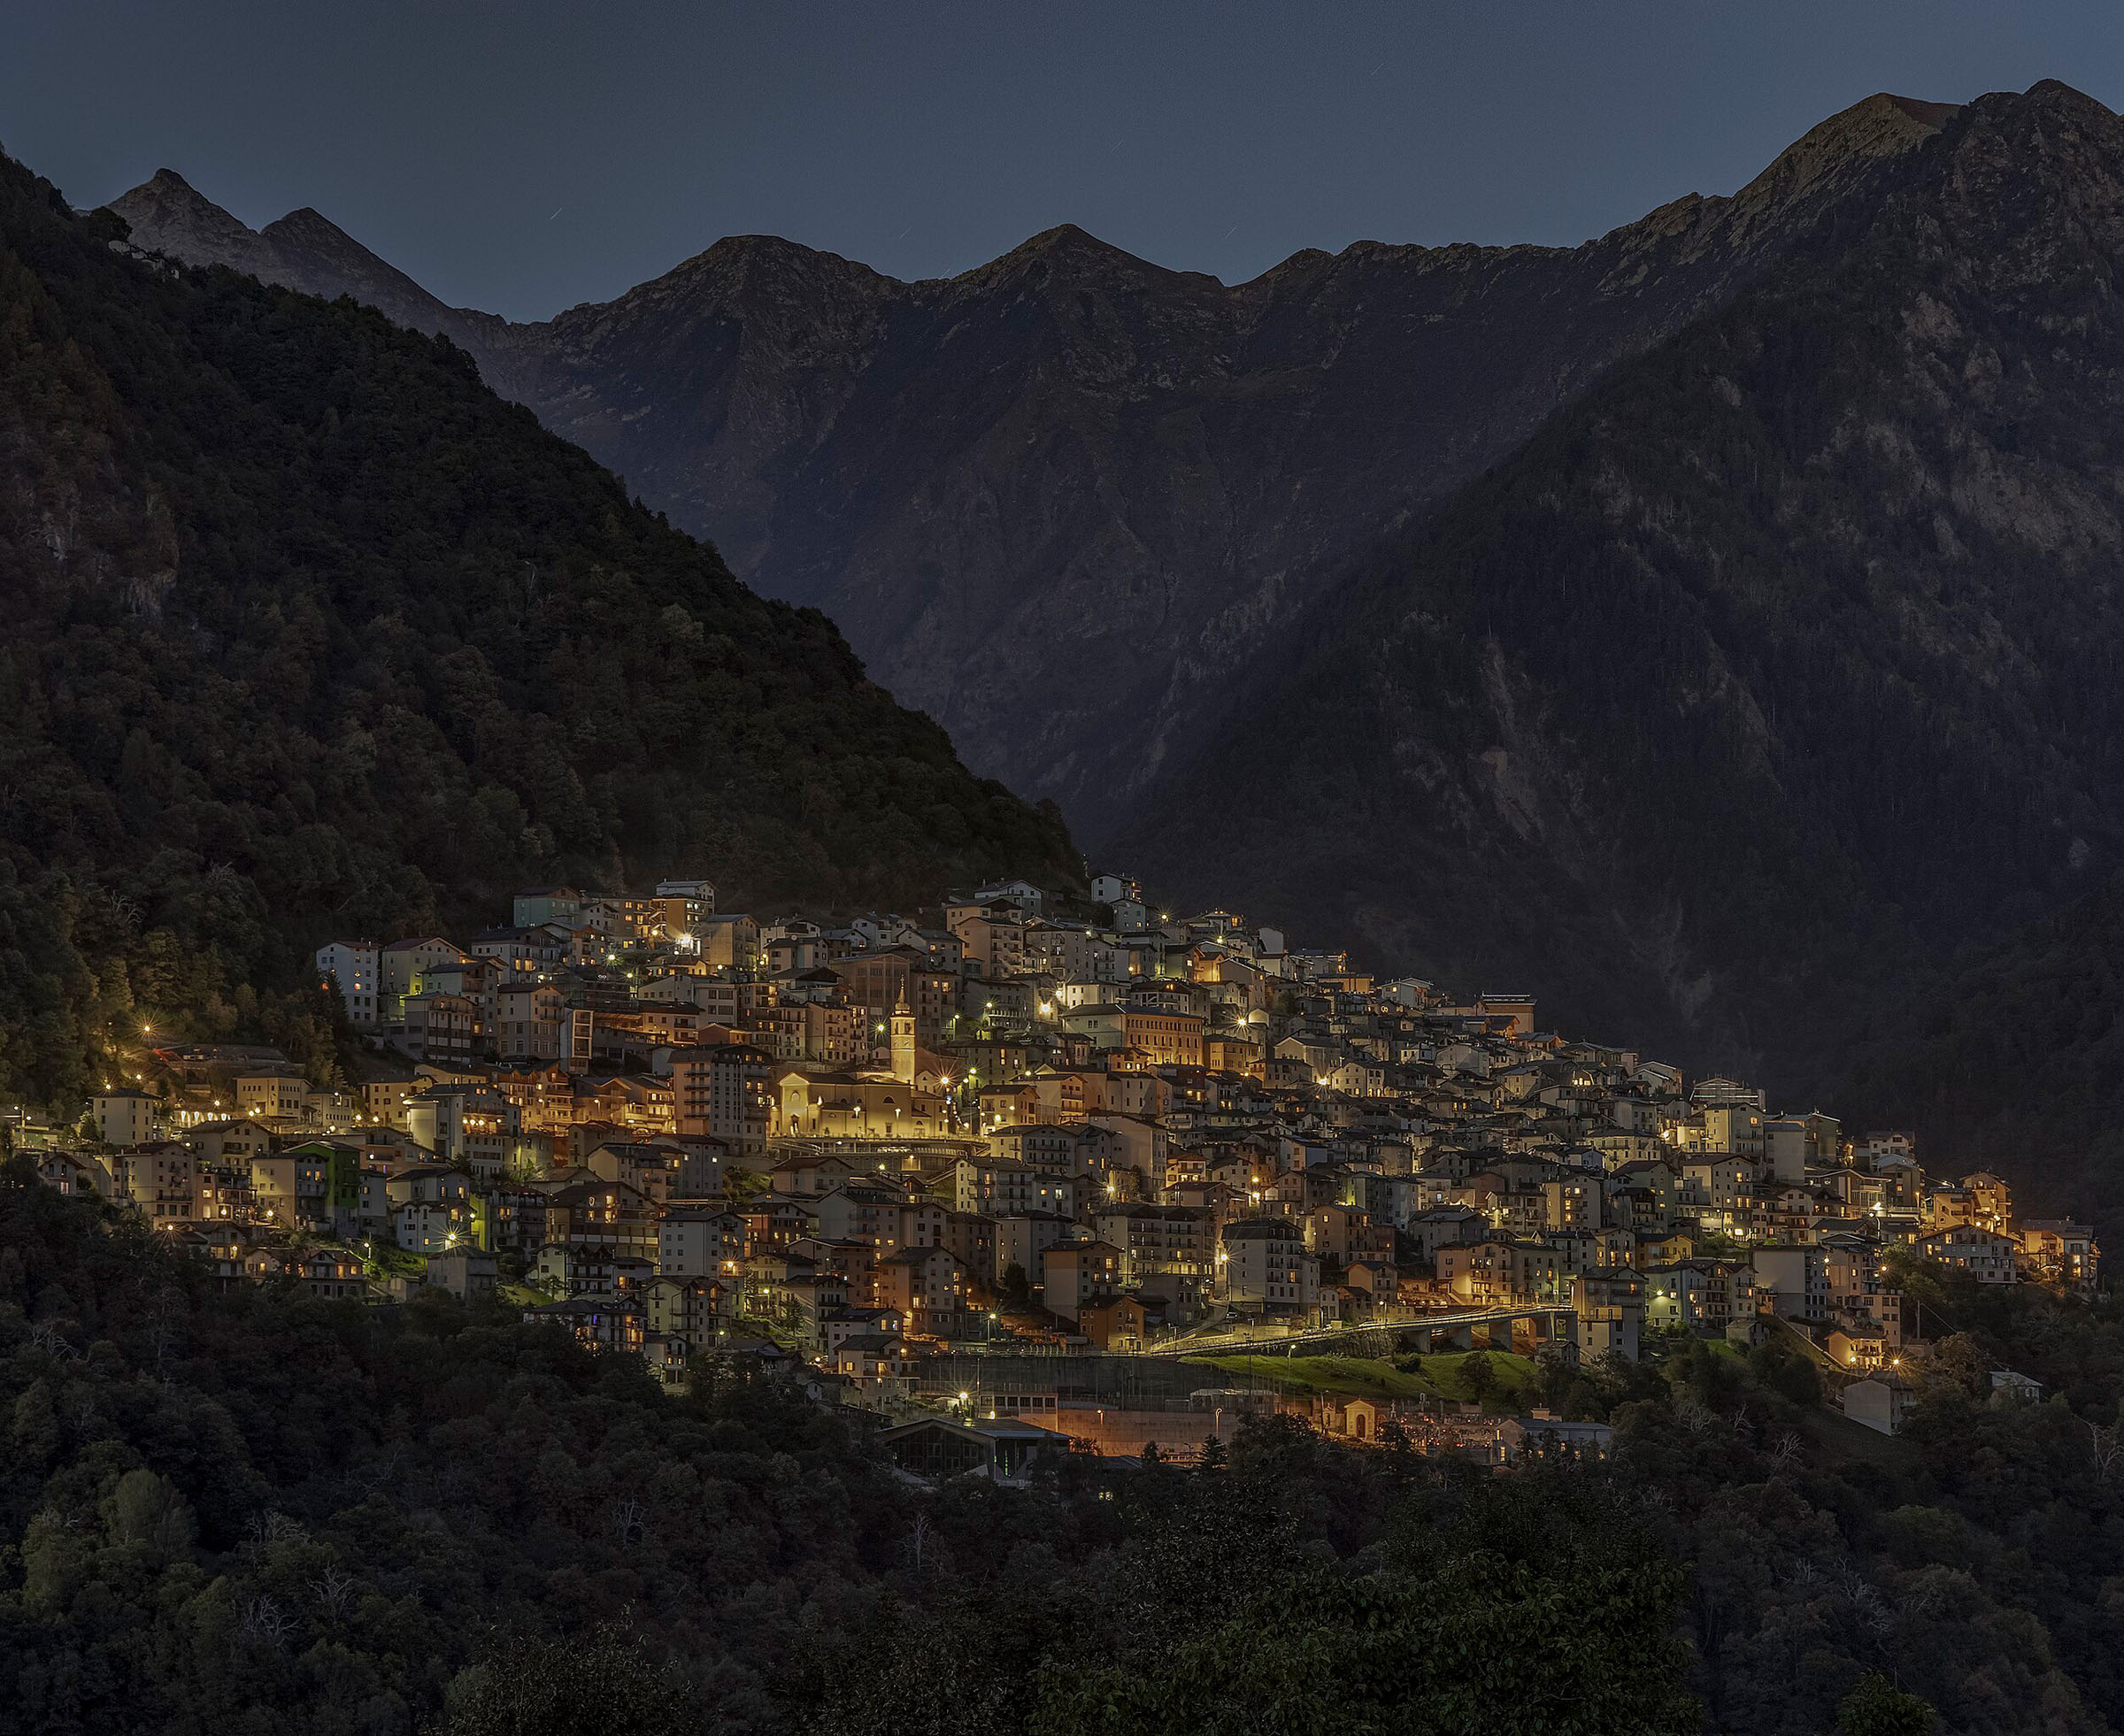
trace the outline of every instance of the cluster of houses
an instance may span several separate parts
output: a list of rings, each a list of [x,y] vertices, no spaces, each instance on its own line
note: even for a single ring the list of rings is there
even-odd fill
[[[1900,1246],[1989,1282],[2093,1287],[2098,1252],[2086,1226],[2020,1218],[1997,1177],[1928,1178],[1905,1133],[1850,1136],[1828,1115],[1772,1113],[1759,1090],[1542,1031],[1526,995],[1456,997],[1421,979],[1381,980],[1230,912],[1160,913],[1125,876],[1096,876],[1087,895],[996,884],[917,918],[879,913],[839,925],[720,912],[707,880],[666,881],[640,898],[547,886],[516,895],[509,925],[463,936],[331,941],[315,966],[374,1058],[362,1079],[310,1078],[273,1049],[142,1041],[137,1063],[90,1099],[81,1127],[29,1140],[51,1185],[124,1198],[233,1282],[281,1277],[331,1297],[495,1291],[599,1345],[643,1352],[661,1369],[733,1344],[806,1363],[877,1406],[948,1390],[967,1355],[1143,1355],[1427,1323],[1578,1356],[1636,1356],[1648,1333],[1752,1334],[1774,1317],[1852,1371],[1891,1368],[1912,1332],[1883,1263]]]

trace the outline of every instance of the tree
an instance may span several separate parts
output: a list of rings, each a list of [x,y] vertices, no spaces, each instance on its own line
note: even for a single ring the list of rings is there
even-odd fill
[[[1770,1338],[1751,1349],[1748,1358],[1749,1372],[1758,1384],[1800,1406],[1816,1405],[1822,1400],[1820,1371],[1807,1356],[1781,1334]]]
[[[1498,1374],[1488,1352],[1472,1351],[1461,1360],[1459,1374],[1461,1386],[1477,1403],[1486,1403],[1497,1390],[1500,1384]]]
[[[1988,1388],[1988,1376],[1992,1362],[1977,1339],[1968,1333],[1955,1333],[1941,1338],[1921,1350],[1913,1351],[1906,1360],[1918,1379],[1921,1394],[1927,1400],[1954,1397],[1973,1400],[1982,1398]]]
[[[191,1546],[195,1527],[190,1508],[164,1478],[147,1469],[135,1469],[122,1475],[107,1503],[108,1525],[112,1541],[138,1545],[160,1558],[181,1555]]]
[[[699,1728],[687,1694],[672,1667],[655,1659],[640,1639],[609,1623],[576,1640],[512,1641],[453,1682],[444,1736],[682,1736]]]
[[[732,1209],[739,1208],[767,1191],[771,1184],[768,1178],[758,1171],[734,1164],[726,1170],[722,1179],[725,1199]]]
[[[1921,1697],[1897,1688],[1885,1675],[1872,1671],[1864,1677],[1839,1705],[1837,1728],[1842,1736],[1928,1736],[1935,1721],[1935,1709]]]
[[[1423,1469],[1422,1456],[1406,1427],[1398,1417],[1390,1415],[1380,1428],[1379,1445],[1385,1449],[1389,1475],[1397,1486],[1415,1480]]]
[[[1595,1561],[1550,1525],[1548,1561],[1514,1562],[1488,1549],[1443,1552],[1410,1570],[1354,1574],[1292,1546],[1250,1561],[1233,1600],[1204,1599],[1168,1629],[1125,1638],[1118,1652],[1051,1655],[1041,1673],[1029,1727],[1038,1736],[1121,1736],[1156,1730],[1163,1736],[1266,1736],[1330,1729],[1366,1736],[1413,1729],[1487,1736],[1529,1736],[1566,1728],[1622,1736],[1676,1736],[1697,1726],[1698,1709],[1679,1688],[1682,1654],[1665,1635],[1678,1607],[1680,1572],[1637,1551]],[[1499,1632],[1570,1632],[1569,1645],[1500,1647]]]

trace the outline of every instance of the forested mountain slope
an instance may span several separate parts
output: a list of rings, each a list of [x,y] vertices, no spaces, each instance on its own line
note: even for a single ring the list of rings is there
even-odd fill
[[[1239,287],[1146,264],[1066,224],[962,277],[911,284],[769,236],[732,237],[616,300],[519,326],[442,305],[308,211],[251,232],[167,174],[113,202],[140,244],[184,258],[219,260],[323,293],[348,292],[470,347],[489,381],[620,472],[644,498],[717,543],[750,583],[831,613],[885,686],[943,722],[974,764],[1035,795],[1054,795],[1089,837],[1110,829],[1149,779],[1191,749],[1224,712],[1234,685],[1355,552],[1491,464],[1601,375],[1851,219],[1889,165],[1930,136],[1950,109],[1879,96],[1822,123],[1734,197],[1687,197],[1578,248],[1352,245],[1335,256],[1308,250]]]
[[[1396,968],[1537,992],[1555,1024],[1767,1072],[1780,1095],[1833,1081],[1859,1009],[1889,1003],[1966,944],[2005,934],[2101,884],[2124,852],[2124,124],[2093,100],[2051,83],[1974,104],[1897,165],[1873,216],[1829,263],[1797,265],[1620,373],[1367,567],[1313,618],[1284,678],[1254,693],[1238,726],[1141,805],[1127,855],[1177,895],[1233,898],[1264,914],[1333,910],[1343,936]]]
[[[1931,1164],[1959,1172],[1985,1166],[2015,1179],[2026,1208],[2095,1224],[2107,1248],[2124,1246],[2124,1125],[2116,1102],[2124,1074],[2124,877],[2120,875],[2074,906],[1956,960],[1870,1015],[1852,1046],[1850,1066],[1838,1083],[1837,1106],[1868,1124],[1914,1129]]]
[[[708,549],[636,504],[595,462],[482,387],[466,356],[346,302],[329,305],[219,270],[194,273],[114,251],[115,221],[73,215],[50,186],[0,160],[0,572],[9,628],[0,644],[0,1095],[77,1101],[98,1031],[117,1017],[227,1027],[242,992],[286,981],[327,932],[393,933],[482,918],[524,881],[569,878],[614,889],[669,872],[710,872],[735,899],[883,904],[929,897],[950,880],[1020,871],[1067,882],[1078,871],[1060,820],[967,773],[935,724],[893,703],[821,615],[756,597]]]
[[[438,1291],[401,1309],[308,1300],[293,1284],[219,1292],[211,1273],[96,1201],[54,1194],[19,1156],[0,1171],[0,1736],[273,1731],[276,1736],[495,1736],[595,1731],[611,1736],[1218,1736],[1243,1730],[1777,1736],[1926,1728],[1922,1706],[1890,1700],[1904,1722],[1839,1722],[1838,1709],[1872,1675],[1937,1706],[1939,1729],[2003,1736],[2102,1736],[2124,1712],[2115,1578],[2124,1494],[2112,1475],[2122,1337],[2113,1310],[1912,1272],[1941,1343],[1903,1439],[1890,1442],[1820,1411],[1814,1365],[1774,1342],[1737,1358],[1701,1343],[1657,1347],[1661,1361],[1539,1371],[1546,1403],[1616,1425],[1610,1458],[1496,1471],[1444,1456],[1329,1446],[1289,1415],[1250,1421],[1221,1464],[1183,1470],[1067,1456],[1052,1486],[1013,1490],[975,1477],[912,1487],[834,1405],[708,1356],[684,1393],[490,1302],[469,1312]],[[2021,1370],[2055,1394],[2042,1404],[1987,1402],[1989,1369]]]

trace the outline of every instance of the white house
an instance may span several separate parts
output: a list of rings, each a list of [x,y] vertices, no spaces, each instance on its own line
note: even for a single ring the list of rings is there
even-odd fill
[[[1114,905],[1124,902],[1141,903],[1143,898],[1140,884],[1132,877],[1110,873],[1094,875],[1090,882],[1090,895],[1092,902],[1098,904]]]
[[[110,1146],[123,1148],[146,1143],[156,1137],[155,1122],[159,1100],[146,1093],[126,1087],[96,1093],[91,1097],[91,1110],[100,1138]]]
[[[1842,1407],[1846,1417],[1878,1433],[1893,1435],[1898,1432],[1912,1399],[1911,1385],[1892,1369],[1846,1386],[1842,1395]]]
[[[319,949],[314,958],[320,977],[336,987],[342,999],[350,1022],[361,1030],[373,1030],[380,1025],[380,949],[376,942],[362,941],[334,941]]]

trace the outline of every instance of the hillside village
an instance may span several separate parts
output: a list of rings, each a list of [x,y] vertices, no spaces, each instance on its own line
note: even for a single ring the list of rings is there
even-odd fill
[[[508,925],[464,935],[332,941],[314,962],[366,1052],[366,1077],[320,1085],[274,1049],[142,1040],[133,1065],[88,1102],[78,1129],[14,1125],[50,1186],[122,1200],[231,1284],[281,1280],[327,1299],[408,1300],[427,1287],[514,1305],[676,1379],[702,1356],[761,1356],[802,1376],[820,1395],[892,1418],[917,1469],[973,1463],[1006,1471],[1060,1433],[1113,1452],[1220,1432],[1270,1394],[1226,1386],[1201,1358],[1320,1348],[1543,1350],[1569,1363],[1635,1358],[1656,1335],[1797,1335],[1870,1427],[1895,1428],[1904,1345],[1920,1333],[1889,1271],[1899,1248],[1987,1282],[2093,1289],[2099,1254],[2086,1226],[2020,1217],[1998,1177],[1930,1178],[1907,1134],[1847,1132],[1823,1113],[1774,1113],[1758,1089],[1541,1030],[1531,999],[1501,992],[1462,1001],[1426,980],[1385,981],[1228,911],[1158,912],[1126,876],[1097,875],[1084,899],[1021,882],[986,886],[920,919],[873,913],[840,926],[721,911],[707,880],[669,881],[636,898],[544,886],[516,895]],[[1332,1431],[1374,1440],[1396,1407],[1325,1399],[1313,1409]]]

